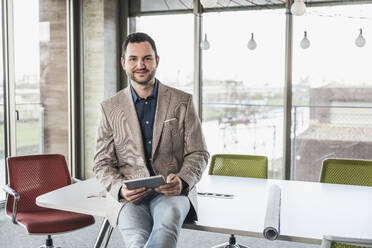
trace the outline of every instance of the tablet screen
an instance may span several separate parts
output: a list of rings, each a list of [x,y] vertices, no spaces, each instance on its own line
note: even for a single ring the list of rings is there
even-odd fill
[[[133,179],[129,180],[125,180],[124,183],[127,187],[129,190],[143,187],[148,188],[156,188],[160,186],[161,185],[166,183],[163,176],[162,175],[159,175],[155,176],[144,178]]]

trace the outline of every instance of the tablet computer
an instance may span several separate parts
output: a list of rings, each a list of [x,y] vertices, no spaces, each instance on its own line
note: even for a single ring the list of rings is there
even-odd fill
[[[130,188],[130,190],[143,187],[148,188],[156,188],[166,183],[163,176],[161,175],[156,175],[158,176],[153,176],[144,178],[140,178],[128,180],[125,180],[124,183],[129,190]]]

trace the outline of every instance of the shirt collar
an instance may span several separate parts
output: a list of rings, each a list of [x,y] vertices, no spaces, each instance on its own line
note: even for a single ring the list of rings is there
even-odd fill
[[[152,92],[147,98],[148,99],[152,99],[152,98],[156,99],[158,90],[158,81],[155,77],[155,84],[154,88]],[[130,85],[132,94],[132,97],[135,104],[138,100],[142,100],[141,99],[137,94],[132,86],[133,85]]]

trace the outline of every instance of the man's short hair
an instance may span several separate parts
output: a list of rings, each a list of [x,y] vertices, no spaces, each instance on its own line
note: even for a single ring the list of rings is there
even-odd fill
[[[150,43],[151,46],[155,53],[155,56],[158,57],[156,46],[154,41],[150,36],[145,33],[137,32],[138,33],[133,33],[127,36],[126,40],[123,42],[122,47],[122,57],[124,58],[127,47],[129,43],[135,43],[146,42],[146,41]]]

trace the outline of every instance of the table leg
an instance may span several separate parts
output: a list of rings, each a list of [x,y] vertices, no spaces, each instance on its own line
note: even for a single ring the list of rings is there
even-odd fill
[[[101,246],[107,231],[110,227],[110,225],[108,219],[105,218],[102,223],[100,230],[95,243],[94,248],[100,248]]]
[[[104,246],[104,248],[107,248],[107,246],[109,242],[112,232],[114,228],[110,225],[108,232],[106,236],[106,240]]]

